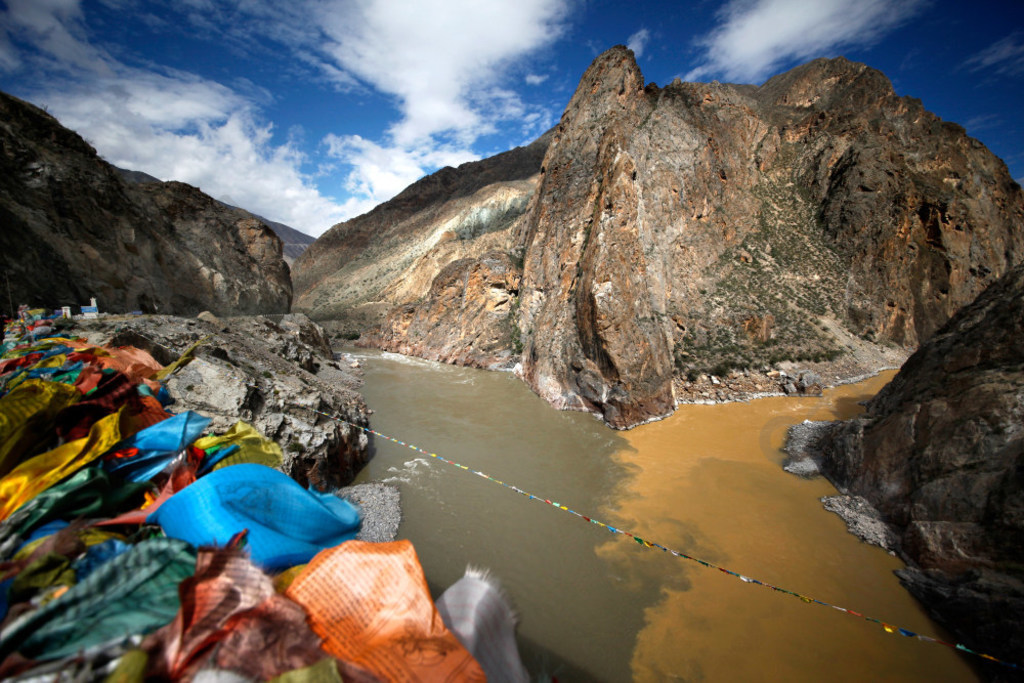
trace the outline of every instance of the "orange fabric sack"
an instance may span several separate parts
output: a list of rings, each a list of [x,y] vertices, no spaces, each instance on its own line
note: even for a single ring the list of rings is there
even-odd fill
[[[402,540],[389,543],[349,541],[318,553],[287,589],[286,595],[306,609],[312,630],[324,640],[322,648],[342,661],[351,662],[386,681],[485,681],[486,677],[477,662],[446,627],[431,598],[421,566],[411,542]]]

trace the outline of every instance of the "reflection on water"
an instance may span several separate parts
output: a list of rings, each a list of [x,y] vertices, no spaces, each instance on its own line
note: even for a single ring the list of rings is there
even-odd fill
[[[880,379],[830,392],[821,399],[770,399],[719,406],[683,406],[672,418],[624,433],[610,430],[588,415],[553,411],[512,377],[359,350],[366,375],[365,397],[373,411],[373,428],[664,545],[770,583],[931,635],[941,635],[890,573],[901,563],[848,534],[840,519],[822,509],[818,497],[835,492],[824,480],[806,481],[782,472],[780,447],[788,424],[850,415],[885,382]],[[884,633],[877,625],[756,586],[635,542],[393,443],[377,439],[375,456],[358,480],[387,480],[401,486],[404,516],[400,535],[413,541],[435,595],[460,577],[467,564],[488,568],[498,577],[520,612],[520,648],[530,671],[552,673],[562,681],[697,680],[925,680],[971,680],[971,670],[948,649]]]

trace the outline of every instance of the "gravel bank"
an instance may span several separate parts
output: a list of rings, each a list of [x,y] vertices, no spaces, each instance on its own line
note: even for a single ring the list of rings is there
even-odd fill
[[[342,488],[336,494],[361,508],[362,526],[356,539],[373,542],[388,542],[396,539],[402,516],[399,491],[397,487],[381,483],[365,483]]]

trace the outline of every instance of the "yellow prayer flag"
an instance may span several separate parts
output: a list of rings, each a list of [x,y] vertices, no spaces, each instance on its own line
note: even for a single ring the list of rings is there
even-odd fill
[[[261,464],[271,467],[279,467],[283,459],[283,455],[280,445],[264,437],[252,426],[240,420],[221,436],[210,436],[197,439],[193,445],[201,450],[207,450],[216,446],[227,447],[233,445],[239,445],[239,451],[229,456],[217,464],[213,469],[218,469],[231,465],[243,463],[250,463]]]
[[[0,475],[6,474],[18,464],[28,449],[41,442],[40,435],[48,433],[57,414],[81,398],[81,394],[74,386],[35,379],[25,381],[0,399]]]
[[[0,481],[0,520],[5,519],[20,506],[54,484],[90,463],[108,450],[121,439],[120,422],[124,407],[94,423],[87,437],[66,443],[52,450],[34,457],[20,464]]]

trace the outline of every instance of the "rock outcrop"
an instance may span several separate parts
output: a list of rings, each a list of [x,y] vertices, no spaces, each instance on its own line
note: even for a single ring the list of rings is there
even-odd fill
[[[288,312],[292,294],[289,268],[282,258],[282,242],[266,224],[245,211],[229,208],[193,187],[179,182],[134,183],[126,181],[119,170],[103,161],[84,140],[38,108],[0,92],[0,265],[10,278],[11,297],[18,302],[33,302],[50,307],[87,304],[94,296],[102,310],[154,312],[193,315],[207,309],[220,315]]]
[[[313,237],[282,223],[276,222],[255,214],[250,214],[255,218],[261,221],[273,230],[276,235],[283,241],[283,257],[290,266],[307,247],[315,241]],[[144,172],[118,168],[121,177],[130,183],[161,183],[159,179]],[[239,209],[229,204],[224,204],[228,209]]]
[[[167,380],[167,388],[176,400],[174,410],[193,410],[213,419],[210,429],[222,432],[241,419],[256,427],[263,435],[281,445],[285,461],[281,469],[302,485],[331,491],[349,483],[370,457],[367,434],[354,425],[367,426],[369,412],[357,391],[362,379],[345,365],[335,362],[324,330],[302,315],[284,315],[277,323],[265,317],[236,317],[219,319],[205,314],[201,320],[164,316],[114,317],[79,321],[74,332],[100,345],[141,347],[166,366],[172,363],[197,342],[191,361]]]
[[[908,347],[918,344],[997,276],[1024,257],[1024,196],[1001,162],[956,126],[942,123],[914,100],[897,97],[882,73],[842,59],[815,61],[756,87],[675,82],[664,88],[646,85],[629,50],[613,48],[588,69],[551,142],[540,187],[516,242],[526,255],[520,305],[524,379],[553,404],[597,411],[613,426],[628,426],[672,410],[672,375],[837,356],[845,349],[828,327],[834,323],[859,336]]]
[[[891,530],[910,569],[898,572],[902,582],[969,646],[1017,663],[1024,662],[1024,265],[1018,266],[953,317],[908,360],[894,380],[869,402],[865,416],[848,422],[816,423],[796,457],[813,457],[820,469],[841,491],[868,501]]]
[[[585,73],[546,149],[539,184],[521,216],[472,243],[478,251],[436,252],[424,273],[440,274],[448,263],[505,247],[522,273],[508,345],[521,362],[521,376],[536,392],[556,406],[598,412],[611,426],[629,427],[672,411],[682,379],[795,362],[827,361],[860,350],[861,343],[910,351],[1024,256],[1024,195],[1001,161],[956,125],[943,122],[912,98],[897,96],[882,73],[844,59],[816,60],[757,86],[674,82],[665,87],[646,84],[630,50],[618,46],[601,55]],[[299,300],[315,316],[329,318],[358,302],[328,292],[349,291],[365,271],[354,269],[355,253],[394,263],[394,232],[433,216],[435,188],[451,181],[450,169],[420,181],[390,203],[333,230],[297,263]],[[392,293],[378,300],[401,304],[372,337],[380,345],[443,358],[456,340],[495,340],[457,306],[446,316],[423,284],[391,265],[374,271],[373,291]],[[431,321],[430,340],[412,320]],[[475,358],[475,352],[458,352],[454,358]]]
[[[510,369],[513,361],[514,336],[519,330],[513,325],[514,315],[513,305],[517,300],[520,275],[505,252],[495,251],[477,259],[461,259],[449,264],[434,279],[425,301],[418,305],[401,306],[390,311],[384,323],[363,335],[356,344],[449,363],[488,369]],[[461,334],[453,335],[451,325],[453,319],[457,320]]]

